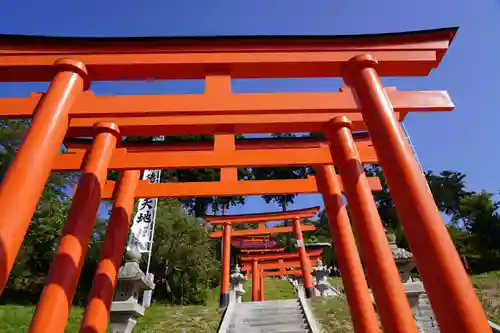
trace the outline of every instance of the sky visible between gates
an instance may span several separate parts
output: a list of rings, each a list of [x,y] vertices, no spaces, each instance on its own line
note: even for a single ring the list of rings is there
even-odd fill
[[[244,0],[204,1],[187,0],[167,1],[154,0],[90,1],[11,1],[3,1],[0,11],[0,33],[64,36],[184,36],[251,35],[356,34],[394,32],[456,26],[460,27],[453,43],[438,69],[433,71],[429,77],[385,78],[384,84],[403,90],[448,90],[457,109],[452,113],[410,114],[405,123],[424,169],[438,172],[445,169],[466,173],[469,188],[475,191],[486,190],[493,193],[500,192],[500,179],[497,175],[500,168],[499,138],[497,134],[500,128],[500,0],[467,1],[463,0],[432,0],[410,1],[393,0],[363,1]],[[100,82],[92,84],[91,89],[100,95],[125,94],[202,93],[203,81],[186,80],[177,82]],[[255,80],[234,80],[232,86],[234,92],[277,92],[336,91],[341,83],[339,79],[285,79]],[[0,83],[0,96],[27,96],[30,91],[46,90],[46,83]],[[278,206],[272,204],[266,205],[260,197],[248,197],[245,207],[230,208],[229,213],[259,212],[279,210]],[[301,195],[290,208],[300,208],[322,204],[319,195]]]

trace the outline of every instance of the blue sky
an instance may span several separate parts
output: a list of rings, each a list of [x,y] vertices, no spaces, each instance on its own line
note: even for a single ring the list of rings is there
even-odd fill
[[[496,193],[500,190],[500,180],[497,176],[500,166],[499,141],[497,133],[500,123],[500,13],[500,1],[432,0],[409,1],[393,0],[365,1],[234,0],[206,1],[202,0],[94,1],[3,1],[0,13],[0,33],[73,36],[150,36],[308,34],[337,34],[391,32],[457,26],[461,28],[440,67],[427,78],[389,78],[384,80],[384,84],[397,86],[401,90],[448,90],[456,106],[454,113],[412,114],[404,121],[424,168],[439,171],[445,169],[460,171],[466,174],[470,190],[485,190]],[[233,91],[336,91],[340,80],[333,79],[311,80],[242,80],[233,83]],[[172,82],[142,83],[130,82],[113,84],[99,83],[91,87],[99,94],[128,93],[167,93],[202,92],[202,82]],[[0,84],[0,96],[25,96],[29,91],[43,90],[46,84]],[[229,212],[254,212],[276,210],[276,206],[264,204],[260,197],[250,199],[244,208],[233,209]],[[317,195],[300,196],[293,207],[298,208],[323,203]]]

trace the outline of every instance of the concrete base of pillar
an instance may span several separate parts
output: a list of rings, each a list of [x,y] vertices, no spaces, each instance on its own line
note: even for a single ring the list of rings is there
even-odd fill
[[[229,293],[221,293],[220,296],[220,309],[225,309],[229,305],[230,297]]]
[[[310,298],[314,296],[314,288],[304,288],[305,290],[305,294],[306,298]]]

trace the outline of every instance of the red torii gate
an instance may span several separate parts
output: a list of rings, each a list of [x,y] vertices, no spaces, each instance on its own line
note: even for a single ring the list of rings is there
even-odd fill
[[[243,263],[243,270],[250,273],[248,277],[252,278],[252,301],[264,301],[264,277],[269,276],[282,276],[287,275],[304,276],[303,264],[300,260],[282,261],[284,260],[268,261],[264,263],[261,263],[257,260],[252,260],[252,263]],[[313,266],[319,256],[310,256],[308,264],[309,268]],[[269,270],[279,269],[279,271],[269,271]],[[300,271],[300,275],[296,273]],[[310,268],[309,272],[310,275]]]
[[[260,213],[218,216],[206,216],[205,219],[211,225],[223,225],[223,253],[221,257],[221,275],[220,304],[221,308],[226,308],[229,303],[230,253],[232,235],[238,232],[248,232],[247,235],[253,232],[261,235],[269,232],[269,228],[265,228],[265,223],[273,221],[292,220],[293,224],[292,229],[295,233],[296,238],[301,261],[305,267],[301,267],[306,272],[310,270],[307,264],[307,255],[303,246],[302,229],[300,223],[300,219],[312,218],[318,211],[320,207],[312,207],[312,208],[293,210],[285,212]],[[259,224],[259,229],[236,230],[232,231],[232,225],[237,225],[240,224]],[[310,296],[312,296],[312,280],[304,275],[304,286]],[[252,288],[256,289],[259,279],[254,276]],[[211,237],[216,237],[215,232],[211,232]],[[273,229],[285,229],[285,227]]]
[[[298,252],[293,252],[291,253],[278,253],[282,256],[276,256],[277,253],[266,253],[259,255],[240,255],[241,266],[243,271],[250,273],[251,271],[251,263],[255,260],[257,261],[260,269],[278,269],[284,273],[284,269],[289,268],[301,268],[300,256]],[[316,251],[307,251],[307,255],[309,259],[310,264],[314,265],[319,258],[320,258],[322,254],[322,250]]]
[[[84,175],[76,192],[59,247],[31,326],[30,332],[62,331],[66,323],[92,224],[103,189],[106,173],[121,135],[153,135],[297,132],[325,132],[335,165],[338,169],[349,204],[384,331],[416,333],[416,328],[385,239],[351,131],[368,130],[395,203],[413,254],[441,330],[445,333],[472,333],[489,331],[488,322],[428,189],[426,182],[398,123],[411,111],[444,111],[454,109],[446,92],[400,92],[382,87],[379,76],[425,76],[438,66],[455,34],[456,28],[404,33],[355,36],[237,37],[162,39],[140,39],[58,38],[34,36],[0,36],[0,82],[51,81],[46,94],[34,94],[27,98],[0,98],[0,117],[33,118],[30,128],[0,188],[0,290],[4,287],[37,203],[64,137],[94,136],[94,142],[82,169]],[[316,168],[318,186],[325,200],[336,253],[343,253],[339,261],[356,332],[376,332],[378,325],[343,204],[339,185],[332,166],[320,163]],[[129,80],[152,77],[162,79],[206,79],[206,92],[200,95],[128,96],[96,96],[86,91],[94,80]],[[231,78],[328,77],[341,76],[350,88],[336,93],[233,94],[230,88]],[[125,191],[133,198],[137,164],[123,172],[114,206],[127,212]],[[81,329],[93,327],[103,333],[102,315],[109,309],[94,296],[87,309]],[[103,258],[116,255],[118,250],[111,246],[117,228],[110,225],[103,247]],[[101,261],[97,277],[117,269]],[[153,158],[147,167],[155,168],[168,162],[154,163]],[[95,291],[99,294],[104,286],[95,280]],[[239,165],[234,154],[229,169]]]
[[[311,175],[306,179],[258,180],[243,181],[237,179],[237,167],[248,166],[254,167],[276,165],[280,166],[330,164],[332,159],[328,146],[325,141],[313,139],[279,140],[273,143],[270,139],[258,140],[235,140],[234,135],[220,134],[215,136],[213,141],[181,143],[178,148],[171,144],[157,144],[152,145],[136,144],[120,144],[113,153],[109,168],[119,170],[152,168],[152,164],[157,168],[171,169],[191,167],[198,168],[214,168],[226,165],[233,166],[221,168],[221,176],[219,181],[199,182],[183,182],[151,183],[147,180],[139,181],[134,195],[139,198],[151,197],[156,198],[167,197],[174,198],[191,197],[195,192],[198,197],[210,196],[259,195],[293,193],[318,193],[316,178]],[[91,146],[87,140],[64,140],[69,153],[57,155],[53,165],[53,171],[78,171]],[[359,134],[356,143],[360,151],[361,162],[368,164],[378,162],[370,139]],[[112,199],[115,181],[106,181],[101,194],[101,199]],[[382,187],[378,177],[369,177],[368,180],[372,191],[381,191]]]

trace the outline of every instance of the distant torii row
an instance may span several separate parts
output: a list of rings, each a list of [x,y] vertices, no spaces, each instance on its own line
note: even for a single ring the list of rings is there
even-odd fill
[[[304,246],[302,231],[304,229],[314,230],[315,226],[301,226],[300,220],[312,218],[318,212],[320,207],[313,207],[309,208],[301,209],[283,212],[261,213],[220,216],[206,216],[204,220],[213,225],[224,225],[222,235],[220,231],[211,233],[211,237],[223,237],[222,265],[220,299],[220,304],[222,308],[227,307],[229,300],[230,255],[231,241],[231,236],[255,235],[282,232],[295,232],[296,244],[304,281],[304,287],[308,295],[312,296],[314,293],[313,285],[310,273],[311,269],[310,260]],[[258,259],[254,259],[252,266],[252,300],[256,301],[261,299],[261,293],[263,290],[263,279],[259,274]],[[278,221],[292,219],[292,227],[268,228],[263,227],[266,222]],[[239,230],[232,231],[232,224],[238,225],[245,224],[260,224],[259,228],[255,229]],[[289,254],[268,254],[269,257],[277,256],[285,256]],[[255,254],[250,256],[257,258],[264,255]]]

